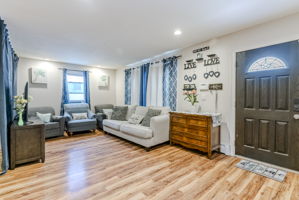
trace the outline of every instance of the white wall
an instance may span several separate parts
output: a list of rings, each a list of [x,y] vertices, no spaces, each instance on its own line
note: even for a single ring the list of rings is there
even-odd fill
[[[116,72],[116,87],[117,85],[116,90],[116,105],[123,105],[125,100],[124,95],[125,97],[125,78],[124,69],[118,69]]]
[[[178,62],[178,95],[177,110],[182,111],[190,110],[190,103],[185,101],[182,93],[183,83],[189,83],[183,80],[185,74],[191,75],[196,72],[197,78],[196,82],[197,88],[199,83],[223,83],[223,91],[218,92],[218,97],[219,101],[218,106],[218,112],[223,114],[223,123],[221,131],[222,152],[233,155],[235,154],[235,148],[234,144],[235,140],[235,78],[235,63],[236,61],[235,56],[236,52],[252,49],[275,44],[299,39],[299,28],[298,24],[299,20],[299,13],[282,19],[263,24],[244,30],[221,37],[183,49],[176,55],[182,55]],[[205,68],[202,63],[194,70],[184,70],[184,63],[186,60],[196,58],[196,54],[191,53],[193,50],[207,45],[210,45],[210,50],[203,54],[213,53],[217,54],[220,58],[221,63],[218,68],[221,73],[220,78],[211,78],[207,80],[203,78],[203,73],[205,72]],[[209,92],[200,92],[199,99],[202,111],[215,112],[215,92],[211,93]],[[122,77],[122,81],[118,81],[116,86],[122,96],[118,96],[118,102],[123,103],[124,85],[123,87],[124,81],[123,80],[124,74],[123,70],[117,72],[117,79]],[[215,65],[213,69],[217,69]]]
[[[116,71],[91,67],[83,67],[79,65],[70,64],[55,62],[38,60],[26,58],[20,58],[18,68],[18,94],[22,94],[24,89],[25,84],[29,79],[29,69],[34,67],[47,69],[48,83],[45,88],[43,85],[30,84],[29,90],[29,94],[33,97],[33,101],[28,106],[52,106],[55,110],[56,114],[60,114],[60,109],[62,94],[62,80],[63,72],[60,68],[67,68],[81,70],[86,70],[90,71],[90,92],[91,106],[93,110],[95,105],[108,103],[115,104],[116,100],[116,82],[115,77]],[[109,88],[98,88],[98,78],[100,74],[106,74],[110,76],[110,83]]]
[[[181,53],[182,57],[179,61],[178,66],[178,110],[186,110],[190,109],[190,103],[184,101],[182,93],[183,84],[187,82],[183,79],[185,74],[191,74],[196,73],[198,78],[196,79],[197,88],[199,83],[223,83],[224,88],[223,91],[219,91],[219,95],[218,112],[222,113],[224,123],[221,130],[222,138],[222,152],[234,155],[235,151],[234,147],[235,137],[235,95],[236,79],[235,74],[236,52],[252,49],[275,44],[299,39],[299,28],[298,24],[299,18],[299,13],[288,17],[241,31],[208,41],[182,50]],[[193,50],[206,45],[210,45],[210,50],[206,53],[216,53],[220,58],[219,72],[220,71],[222,75],[218,78],[203,79],[203,73],[205,72],[205,68],[202,63],[194,70],[184,70],[184,61],[196,58],[196,54],[191,53]],[[205,92],[200,92],[200,104],[203,111],[215,112],[215,93]],[[209,67],[210,70],[213,67]],[[215,70],[217,67],[214,66]]]

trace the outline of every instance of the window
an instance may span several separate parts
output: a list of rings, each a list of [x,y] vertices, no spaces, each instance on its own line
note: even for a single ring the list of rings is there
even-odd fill
[[[273,57],[264,57],[260,59],[259,59],[256,61],[249,67],[248,72],[269,71],[268,70],[286,69],[287,67],[285,63],[281,60],[279,58]]]
[[[85,81],[84,74],[83,72],[75,71],[68,71],[67,74],[67,85],[69,98],[69,102],[72,103],[79,103],[86,102]]]

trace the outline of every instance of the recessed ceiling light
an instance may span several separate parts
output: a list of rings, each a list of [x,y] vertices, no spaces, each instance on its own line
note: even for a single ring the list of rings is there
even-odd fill
[[[178,29],[179,30],[175,30],[174,35],[177,36],[181,35],[182,33],[182,31]]]

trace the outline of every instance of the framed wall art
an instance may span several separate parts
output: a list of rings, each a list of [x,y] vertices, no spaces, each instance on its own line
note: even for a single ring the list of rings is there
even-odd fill
[[[31,82],[34,84],[47,84],[48,80],[47,82],[47,71],[45,69],[41,68],[32,68],[31,71]]]

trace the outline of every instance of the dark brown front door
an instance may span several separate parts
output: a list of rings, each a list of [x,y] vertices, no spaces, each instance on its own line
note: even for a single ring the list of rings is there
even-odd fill
[[[236,96],[236,154],[288,168],[299,170],[299,142],[298,138],[299,132],[299,119],[295,119],[299,113],[299,44],[297,40],[290,42],[237,53]]]

